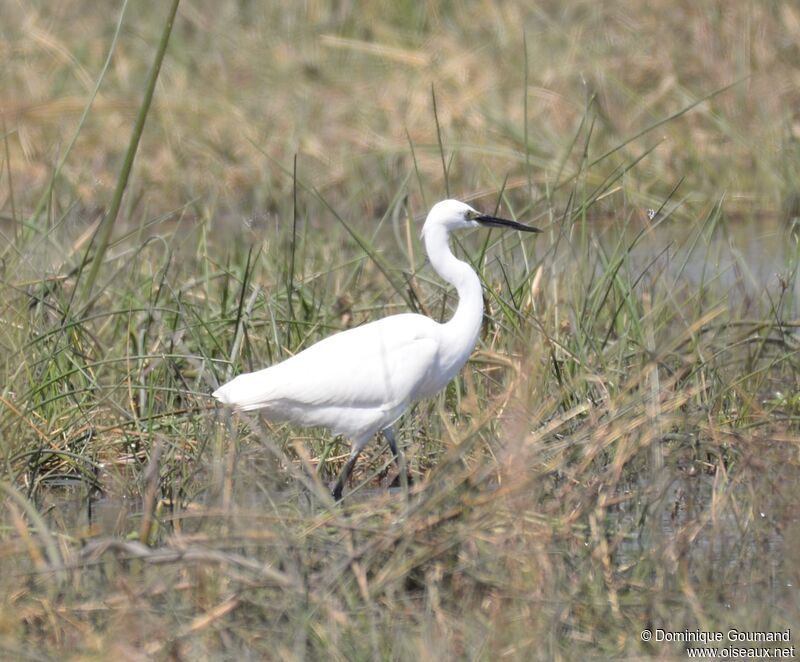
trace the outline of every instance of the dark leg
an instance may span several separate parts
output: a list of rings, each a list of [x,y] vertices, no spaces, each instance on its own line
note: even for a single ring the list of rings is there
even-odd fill
[[[382,431],[387,440],[394,457],[399,472],[400,484],[406,490],[410,481],[407,472],[404,454],[398,449],[393,427],[389,426]]]
[[[344,486],[350,475],[356,462],[360,451],[355,450],[355,447],[350,456],[340,472],[332,489],[332,494],[334,501],[339,502],[342,498],[342,494]]]
[[[400,453],[397,446],[394,431],[392,425],[383,430],[384,437],[387,439],[390,448],[393,454],[395,462],[397,463],[399,470],[400,466],[399,464],[400,460]]]

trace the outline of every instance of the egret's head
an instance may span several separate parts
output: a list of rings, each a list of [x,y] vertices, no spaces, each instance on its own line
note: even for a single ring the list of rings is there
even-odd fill
[[[529,232],[540,232],[537,228],[512,221],[483,214],[466,204],[455,199],[448,199],[439,202],[432,207],[427,217],[422,230],[423,237],[434,228],[442,228],[448,232],[459,229],[482,226],[497,227],[506,227]]]

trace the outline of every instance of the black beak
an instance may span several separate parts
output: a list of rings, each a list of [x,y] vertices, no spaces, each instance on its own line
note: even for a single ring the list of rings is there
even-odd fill
[[[515,230],[529,232],[540,232],[541,230],[535,227],[526,225],[513,221],[487,215],[480,215],[473,219],[483,226],[492,227],[499,227],[515,229]]]

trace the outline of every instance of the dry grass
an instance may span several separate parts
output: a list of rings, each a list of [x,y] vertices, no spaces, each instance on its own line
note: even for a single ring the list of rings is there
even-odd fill
[[[157,659],[571,659],[683,655],[682,646],[641,642],[641,630],[784,630],[798,621],[798,327],[797,240],[789,225],[798,215],[800,13],[792,3],[537,4],[477,2],[445,9],[407,4],[305,2],[293,9],[183,0],[109,251],[89,243],[111,199],[164,18],[153,6],[130,2],[113,57],[85,122],[77,127],[106,58],[119,9],[75,1],[36,8],[25,4],[4,7],[4,138],[0,156],[0,385],[0,483],[5,499],[0,522],[0,648],[6,658]],[[435,317],[446,315],[453,298],[425,268],[414,222],[447,191],[546,228],[535,244],[507,235],[465,236],[457,250],[480,266],[487,288],[487,320],[478,350],[462,375],[436,401],[418,404],[404,419],[401,435],[415,482],[409,496],[388,487],[397,477],[381,443],[370,446],[343,507],[332,507],[319,491],[345,458],[346,445],[322,433],[224,417],[206,395],[231,373],[275,362],[336,329],[413,306]],[[99,288],[86,287],[86,269],[99,263]],[[77,141],[56,176],[52,176],[77,129]]]
[[[436,87],[441,128],[454,159],[452,172],[463,191],[496,190],[506,173],[515,181],[527,181],[524,165],[528,151],[538,199],[561,158],[573,172],[581,150],[565,155],[590,97],[595,96],[594,156],[709,93],[740,79],[742,83],[621,152],[628,159],[642,145],[664,140],[649,161],[633,173],[627,187],[639,196],[664,196],[681,176],[692,173],[692,190],[714,198],[723,190],[734,200],[766,201],[775,208],[798,173],[785,170],[797,163],[798,54],[800,11],[789,2],[738,8],[712,2],[671,4],[645,12],[624,6],[551,3],[527,9],[520,3],[481,2],[443,13],[405,7],[394,15],[376,3],[345,3],[339,8],[315,2],[304,10],[239,9],[235,3],[190,2],[182,7],[136,168],[132,197],[165,212],[193,200],[214,214],[268,212],[292,185],[250,142],[256,143],[276,162],[288,166],[297,152],[302,174],[319,189],[366,212],[388,204],[393,187],[373,185],[384,178],[397,180],[412,170],[408,138],[413,142],[429,199],[444,189],[431,108],[431,83]],[[60,2],[56,11],[38,12],[19,6],[8,7],[4,112],[17,194],[42,188],[74,127],[106,54],[117,7],[89,13],[77,2]],[[163,16],[133,2],[109,72],[58,186],[64,206],[79,201],[91,210],[109,198]],[[524,143],[524,26],[528,53],[528,149]]]

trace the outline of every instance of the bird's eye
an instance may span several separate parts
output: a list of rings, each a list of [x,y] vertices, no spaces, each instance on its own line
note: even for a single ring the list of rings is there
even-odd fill
[[[465,216],[467,220],[475,220],[479,215],[476,211],[472,210],[468,210],[465,212]]]

